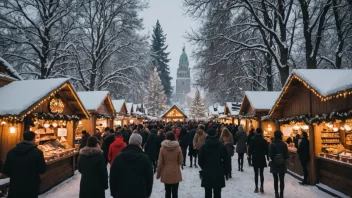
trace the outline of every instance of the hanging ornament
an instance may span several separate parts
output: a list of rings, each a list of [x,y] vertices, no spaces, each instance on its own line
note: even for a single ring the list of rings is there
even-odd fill
[[[64,105],[63,101],[59,98],[53,98],[52,100],[51,98],[49,105],[50,103],[50,109],[51,113],[62,113],[64,109]]]

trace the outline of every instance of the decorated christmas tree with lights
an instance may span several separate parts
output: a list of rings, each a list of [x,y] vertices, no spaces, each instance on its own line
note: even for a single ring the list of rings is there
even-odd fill
[[[148,113],[149,113],[154,116],[159,116],[162,111],[166,108],[166,95],[158,73],[156,68],[154,68],[154,72],[149,82],[149,84],[147,90],[145,101],[146,108],[148,109]]]
[[[190,107],[190,117],[194,119],[196,118],[200,118],[205,117],[206,109],[200,94],[199,90],[197,90],[194,98]]]

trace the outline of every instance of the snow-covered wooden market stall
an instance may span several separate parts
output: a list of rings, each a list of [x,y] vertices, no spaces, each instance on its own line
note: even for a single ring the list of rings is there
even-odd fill
[[[270,112],[270,117],[277,120],[280,124],[280,128],[284,134],[284,139],[288,138],[290,134],[305,131],[309,134],[310,146],[310,157],[309,174],[308,179],[311,185],[316,185],[321,188],[325,185],[344,193],[349,196],[352,196],[352,117],[352,70],[324,70],[317,69],[313,70],[293,70],[291,75],[286,83],[280,96]],[[289,167],[290,173],[302,175],[301,165],[297,155],[295,147],[293,143],[290,150]]]
[[[265,135],[272,136],[272,134],[275,130],[275,123],[270,121],[266,122],[262,122],[261,117],[267,115],[277,99],[281,92],[267,91],[246,91],[241,105],[239,119],[240,117],[240,123],[244,128],[247,133],[253,128],[255,129],[259,127],[263,129]]]
[[[176,105],[174,105],[166,111],[161,117],[161,119],[165,122],[176,122],[180,121],[181,122],[185,122],[187,118],[186,114]]]
[[[39,149],[43,151],[47,167],[46,173],[41,176],[41,184],[40,191],[43,192],[53,187],[73,175],[75,170],[78,151],[74,144],[75,138],[75,130],[80,120],[89,118],[88,113],[81,102],[73,88],[67,79],[48,79],[44,80],[32,80],[14,81],[0,89],[0,120],[1,124],[0,147],[0,159],[4,160],[8,151],[23,140],[23,132],[30,130],[36,133],[36,143]]]
[[[128,125],[129,123],[130,118],[128,112],[127,106],[125,100],[123,99],[119,99],[121,100],[112,100],[113,106],[114,104],[115,112],[114,126],[121,126]]]
[[[104,128],[107,127],[113,128],[113,121],[115,113],[115,110],[111,100],[110,95],[108,91],[88,91],[86,92],[77,92],[78,95],[82,102],[84,106],[88,111],[90,115],[90,120],[86,120],[82,121],[83,129],[90,133],[91,135],[95,133],[97,129],[101,132],[104,132]]]

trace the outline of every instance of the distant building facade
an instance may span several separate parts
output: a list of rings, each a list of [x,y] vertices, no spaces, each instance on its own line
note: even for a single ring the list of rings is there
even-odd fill
[[[185,108],[189,108],[191,101],[188,97],[187,94],[191,92],[191,84],[190,71],[188,57],[185,51],[185,46],[182,51],[182,53],[179,60],[179,66],[177,70],[176,86],[176,90],[173,95],[172,100],[173,103],[178,105],[179,107],[183,109]]]

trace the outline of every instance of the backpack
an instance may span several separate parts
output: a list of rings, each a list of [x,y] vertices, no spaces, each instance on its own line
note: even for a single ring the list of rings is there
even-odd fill
[[[285,162],[284,157],[282,153],[280,153],[278,149],[274,143],[272,143],[275,147],[277,151],[277,155],[276,153],[273,160],[273,162],[275,166],[279,166],[284,165]]]

